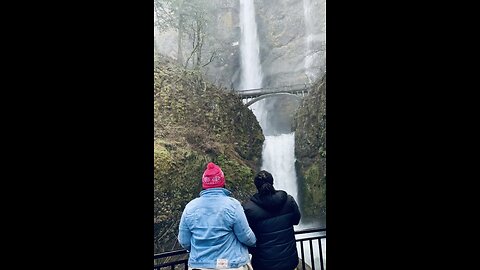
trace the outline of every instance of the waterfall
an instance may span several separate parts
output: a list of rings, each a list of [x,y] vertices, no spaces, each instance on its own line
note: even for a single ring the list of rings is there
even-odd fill
[[[250,107],[262,128],[265,139],[262,152],[262,164],[261,168],[270,172],[274,179],[274,187],[280,190],[284,190],[295,198],[298,204],[297,191],[297,182],[295,169],[294,144],[294,132],[287,134],[266,135],[274,133],[274,128],[268,120],[268,101],[265,99],[252,104]],[[241,57],[241,65],[242,69],[240,87],[242,89],[252,89],[261,88],[263,76],[260,63],[259,48],[259,44],[255,14],[255,8],[253,0],[240,0],[240,15],[241,37],[240,43]]]
[[[240,43],[241,55],[241,65],[242,69],[240,87],[242,89],[252,89],[261,88],[263,76],[260,63],[259,50],[259,43],[258,39],[254,5],[253,0],[240,0],[240,15],[241,37]]]
[[[287,134],[282,134],[278,136],[265,136],[265,141],[262,154],[262,169],[270,171],[274,179],[274,185],[277,189],[286,191],[295,198],[297,204],[299,201],[297,197],[297,187],[295,167],[294,145],[295,141],[294,132]]]

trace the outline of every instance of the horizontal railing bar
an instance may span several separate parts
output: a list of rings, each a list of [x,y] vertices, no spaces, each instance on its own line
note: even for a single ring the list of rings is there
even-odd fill
[[[239,94],[258,93],[262,93],[281,92],[290,92],[294,91],[303,92],[308,91],[310,87],[306,86],[308,87],[295,88],[283,89],[270,88],[272,89],[254,89],[239,91],[233,92]]]
[[[302,234],[316,232],[326,232],[326,228],[321,228],[323,229],[308,229],[297,231],[295,231],[296,236],[298,234]]]
[[[246,98],[246,97],[262,95],[269,94],[279,94],[283,93],[288,94],[299,94],[307,92],[309,92],[308,90],[304,89],[300,90],[280,90],[274,91],[276,90],[268,91],[249,92],[239,92],[236,94],[242,98]]]
[[[323,239],[325,238],[326,240],[326,235],[321,235],[323,236],[318,236],[306,238],[296,239],[297,243],[299,241],[306,241],[310,240]]]
[[[183,249],[179,250],[172,251],[156,254],[154,254],[154,259],[157,259],[167,257],[178,255],[179,255],[187,253],[187,250]]]
[[[157,254],[154,254],[154,259],[157,259],[172,256],[179,255],[187,253],[188,252],[184,249],[180,249],[182,250],[178,250],[161,253]],[[295,231],[295,235],[300,234],[312,233],[317,232],[326,232],[326,228],[321,228],[323,229],[309,229],[297,231]],[[321,235],[320,238],[326,238],[326,235]],[[307,239],[309,238],[304,238]]]
[[[165,267],[169,266],[176,265],[184,263],[188,261],[188,259],[183,259],[185,260],[181,260],[172,262],[164,263],[156,265],[154,265],[154,268],[158,268]]]
[[[270,87],[260,88],[242,89],[234,89],[234,91],[241,92],[251,91],[256,90],[268,90],[273,89],[290,88],[295,88],[300,86],[307,87],[313,86],[313,83],[305,83],[303,84],[298,84],[282,86]]]

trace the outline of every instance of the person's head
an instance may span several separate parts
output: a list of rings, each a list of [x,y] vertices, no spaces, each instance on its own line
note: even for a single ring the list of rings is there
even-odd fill
[[[223,172],[220,167],[215,164],[211,162],[207,164],[207,167],[203,174],[202,179],[202,187],[203,189],[216,188],[223,188],[225,185],[225,178]]]
[[[273,177],[268,171],[262,170],[255,177],[254,182],[257,189],[260,195],[274,194],[275,190],[273,186]]]

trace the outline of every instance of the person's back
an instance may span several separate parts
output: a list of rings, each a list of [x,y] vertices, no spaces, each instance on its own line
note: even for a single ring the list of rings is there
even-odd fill
[[[204,174],[202,181],[204,190],[200,193],[200,197],[193,200],[186,205],[182,215],[179,227],[179,234],[178,239],[180,244],[186,249],[190,251],[188,264],[190,268],[222,269],[235,268],[246,266],[250,261],[247,246],[251,246],[255,245],[256,238],[249,226],[240,202],[231,197],[231,192],[224,188],[224,183],[223,172],[211,162]],[[209,178],[209,171],[213,177]],[[215,174],[221,175],[219,179]]]
[[[295,268],[298,264],[298,253],[296,247],[295,236],[293,226],[298,224],[301,216],[297,205],[294,199],[284,191],[273,189],[273,177],[267,171],[261,171],[255,178],[255,184],[259,192],[252,196],[250,200],[243,205],[249,224],[256,236],[257,240],[255,248],[249,248],[252,255],[252,264],[254,269],[270,270],[271,269],[281,270],[286,269],[290,270]]]

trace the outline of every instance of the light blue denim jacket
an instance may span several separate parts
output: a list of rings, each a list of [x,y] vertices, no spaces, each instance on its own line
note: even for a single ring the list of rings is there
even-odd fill
[[[211,188],[202,191],[199,198],[194,199],[187,204],[183,212],[180,222],[178,239],[180,244],[190,252],[188,264],[190,268],[235,268],[243,266],[249,262],[249,255],[247,246],[255,246],[256,238],[253,232],[250,228],[243,209],[239,201],[233,198],[229,190],[222,188]]]

